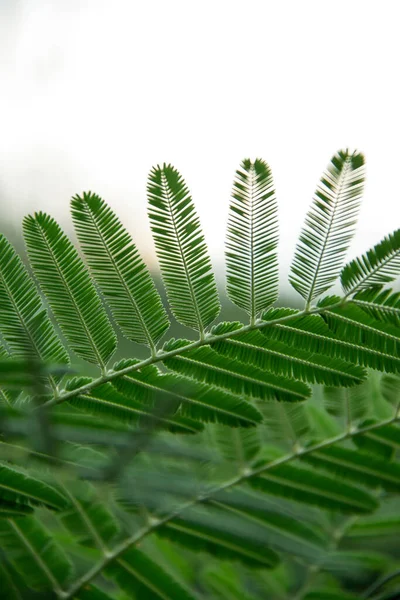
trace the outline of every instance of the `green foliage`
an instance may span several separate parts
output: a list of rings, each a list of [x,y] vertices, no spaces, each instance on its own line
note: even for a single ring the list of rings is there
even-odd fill
[[[227,292],[232,301],[247,312],[253,323],[262,310],[275,302],[278,296],[278,264],[276,251],[278,240],[277,205],[271,171],[268,165],[262,160],[251,161],[246,158],[237,171],[233,188],[228,225],[226,262],[227,274]]]
[[[236,172],[229,212],[226,257],[228,298],[248,315],[248,323],[222,320],[214,325],[221,308],[207,247],[188,187],[176,168],[165,164],[150,171],[148,186],[149,216],[169,307],[176,320],[188,329],[184,339],[163,339],[170,325],[167,310],[148,270],[128,232],[105,201],[91,191],[71,199],[72,218],[84,259],[51,216],[39,212],[24,219],[23,227],[32,276],[4,235],[0,235],[0,568],[2,598],[201,600],[242,598],[246,600],[295,600],[397,597],[400,555],[398,551],[400,467],[400,294],[386,286],[400,274],[398,230],[362,256],[342,267],[353,232],[363,187],[364,157],[346,150],[334,155],[320,182],[296,250],[290,281],[306,302],[303,310],[276,306],[278,283],[277,241],[278,237],[277,206],[271,170],[263,160],[244,160]],[[148,347],[144,358],[124,356],[132,341]],[[344,294],[323,296],[340,276]]]

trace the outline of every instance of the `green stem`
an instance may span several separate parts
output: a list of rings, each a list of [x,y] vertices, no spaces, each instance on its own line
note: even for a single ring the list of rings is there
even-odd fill
[[[328,306],[320,308],[316,307],[310,310],[305,311],[301,311],[272,320],[259,322],[252,324],[245,325],[239,329],[218,335],[209,335],[201,338],[183,347],[166,352],[161,350],[156,356],[152,356],[126,368],[117,371],[111,370],[105,374],[94,380],[73,390],[69,391],[60,392],[58,396],[41,405],[40,409],[44,409],[70,400],[75,397],[90,392],[105,383],[110,382],[123,376],[147,366],[152,365],[170,358],[184,353],[199,347],[235,337],[249,331],[259,330],[304,316],[306,314],[322,314],[343,304],[343,300]]]

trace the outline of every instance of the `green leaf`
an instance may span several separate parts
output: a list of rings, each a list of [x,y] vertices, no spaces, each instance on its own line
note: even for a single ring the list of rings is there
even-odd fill
[[[0,520],[0,540],[2,547],[7,553],[8,558],[26,585],[34,590],[60,590],[62,586],[72,575],[72,565],[62,549],[54,540],[37,518],[28,516],[20,518],[5,520]]]
[[[91,279],[75,248],[56,222],[49,216],[43,213],[35,213],[35,215],[25,217],[23,224],[24,234],[30,260],[36,276],[63,333],[78,356],[103,368],[115,350],[116,338],[103,306]]]
[[[261,442],[260,433],[258,428],[251,428],[247,429],[241,428],[232,428],[217,424],[208,428],[211,432],[221,455],[224,459],[242,466],[252,461],[258,453],[261,447]]]
[[[324,387],[324,405],[327,411],[331,414],[338,417],[344,417],[348,427],[360,420],[368,413],[370,406],[370,383],[368,379],[367,381],[351,388],[334,388]]]
[[[31,473],[13,465],[7,465],[0,462],[0,497],[6,501],[26,503],[34,505],[44,505],[50,508],[57,509],[61,509],[65,507],[67,502],[64,496],[55,487],[40,479],[31,472]]]
[[[290,280],[291,284],[303,297],[309,306],[311,301],[329,289],[339,275],[343,261],[353,235],[362,193],[364,180],[364,156],[357,152],[351,153],[346,150],[339,152],[333,156],[318,185],[311,208],[308,214],[300,236],[292,266]]]
[[[358,354],[360,363],[379,370],[397,373],[400,369],[400,332],[399,328],[390,323],[375,320],[362,309],[351,303],[347,303],[342,306],[330,309],[326,308],[321,315],[332,332],[338,337],[353,345],[362,347]],[[339,297],[324,297],[318,304],[319,308],[330,307]],[[375,359],[371,358],[375,354]]]
[[[388,568],[388,558],[375,552],[346,550],[342,549],[340,551],[332,552],[321,564],[322,568],[331,572],[338,578],[351,585],[363,586],[376,581],[377,576]]]
[[[163,374],[153,367],[145,367],[139,371],[135,371],[113,382],[117,389],[131,400],[154,405],[160,403],[178,407],[180,403],[180,411],[183,416],[206,422],[216,422],[236,427],[253,427],[262,420],[262,416],[256,408],[241,397],[235,396],[224,391],[176,374]]]
[[[254,487],[267,493],[287,498],[328,509],[346,513],[354,513],[363,514],[371,512],[377,508],[378,504],[374,497],[360,488],[340,481],[340,486],[336,478],[321,474],[303,465],[301,467],[290,464],[279,464],[270,467],[263,473],[250,479],[249,483]],[[267,466],[270,462],[260,462],[257,467]]]
[[[81,410],[95,415],[99,415],[116,420],[121,420],[125,422],[135,422],[141,419],[146,419],[150,418],[158,421],[161,427],[165,427],[172,431],[182,433],[196,433],[203,429],[203,425],[191,419],[178,415],[159,416],[152,410],[152,406],[142,401],[144,391],[136,388],[130,395],[123,384],[119,384],[125,394],[119,393],[115,387],[109,383],[97,387],[91,393],[78,395],[70,400],[71,405],[75,406]],[[72,382],[66,389],[71,389]]]
[[[355,596],[342,590],[333,590],[328,587],[318,587],[306,593],[302,598],[302,600],[357,600],[358,596]]]
[[[400,428],[395,425],[388,425],[379,427],[370,431],[360,433],[359,435],[356,434],[352,436],[352,440],[358,448],[362,450],[383,458],[387,460],[391,460],[396,450],[400,449]],[[370,419],[360,424],[360,430],[377,422]]]
[[[4,560],[0,560],[0,578],[2,589],[2,596],[3,600],[23,600],[26,595],[24,597],[20,588],[19,576],[13,572],[9,564],[4,563]]]
[[[400,516],[390,516],[386,517],[380,514],[365,517],[361,520],[358,520],[347,530],[346,537],[352,538],[386,538],[392,536],[396,536],[400,535]]]
[[[0,330],[13,356],[25,360],[32,357],[49,364],[69,364],[69,358],[60,340],[57,335],[45,309],[35,286],[17,253],[4,236],[0,234]],[[56,381],[58,377],[52,377]]]
[[[0,498],[0,519],[17,517],[22,516],[33,513],[33,508],[27,504],[24,504],[20,502],[7,502]]]
[[[198,331],[202,334],[206,327],[219,315],[220,307],[215,280],[200,224],[188,189],[182,177],[171,165],[164,164],[153,169],[150,173],[148,187],[149,215],[156,248],[161,270],[172,312],[179,322]]]
[[[145,344],[153,349],[168,328],[169,324],[167,315],[149,272],[130,236],[110,207],[98,196],[90,192],[73,198],[71,202],[72,215],[77,235],[92,273],[113,313],[115,319],[126,337],[135,342]]]
[[[108,543],[116,537],[120,530],[119,523],[106,502],[99,497],[99,491],[87,483],[83,482],[72,481],[63,487],[70,502],[69,508],[62,512],[60,516],[66,528],[70,531],[77,537],[79,544],[94,546],[105,552]]]
[[[268,165],[262,159],[257,159],[253,162],[246,158],[236,172],[229,215],[226,249],[227,289],[228,295],[233,302],[248,313],[253,323],[260,312],[276,301],[278,293],[278,270],[277,251],[278,237],[277,206],[271,171]]]
[[[209,347],[203,347],[189,350],[180,355],[169,358],[163,361],[168,368],[183,375],[211,385],[219,387],[231,392],[236,395],[263,400],[301,401],[310,395],[310,389],[303,383],[291,380],[251,365],[242,363],[232,357],[226,357]],[[167,352],[173,351],[190,343],[188,340],[170,340],[162,349]]]
[[[159,535],[164,536],[171,540],[192,550],[205,552],[223,559],[228,559],[242,562],[251,568],[270,568],[276,566],[279,560],[277,554],[267,546],[266,533],[262,531],[259,523],[255,524],[248,520],[240,519],[226,511],[214,508],[213,510],[198,507],[187,512],[183,515],[170,521],[159,530]]]
[[[357,291],[374,286],[380,286],[396,279],[400,273],[400,228],[387,236],[379,243],[360,257],[354,259],[343,268],[341,275],[341,282],[344,290],[347,296],[353,294]]]
[[[282,441],[289,442],[292,447],[301,444],[301,439],[310,431],[310,424],[306,404],[292,404],[276,402],[268,402],[261,407],[264,417],[264,421],[268,436],[268,440]]]
[[[392,463],[373,455],[338,446],[331,447],[322,449],[306,455],[300,460],[306,462],[318,469],[321,469],[342,479],[348,479],[359,482],[366,486],[374,488],[380,487],[387,491],[400,492],[400,464],[396,463]]]
[[[132,548],[123,553],[118,559],[114,561],[106,568],[106,572],[130,597],[139,600],[194,600],[194,596],[184,587],[179,583],[166,571],[143,552]]]
[[[96,586],[89,584],[83,588],[74,596],[74,600],[115,600],[115,596],[113,597]]]
[[[267,547],[280,552],[284,552],[312,560],[318,558],[327,547],[327,539],[319,528],[310,523],[304,523],[295,515],[285,514],[285,508],[281,508],[279,501],[272,502],[267,495],[237,488],[234,490],[224,491],[208,501],[208,505],[219,509],[220,519],[224,520],[224,515],[228,514],[237,517],[237,522],[233,519],[231,529],[245,532],[243,537],[263,540]],[[216,520],[211,512],[210,517],[210,525]]]
[[[384,374],[381,379],[380,387],[383,398],[394,407],[399,407],[400,399],[400,376],[396,375]]]
[[[213,349],[225,356],[269,372],[289,378],[298,379],[312,383],[321,383],[334,386],[349,386],[358,384],[364,379],[366,375],[362,367],[346,362],[339,358],[333,358],[307,351],[270,339],[260,331],[253,330],[240,333],[231,338],[227,338],[213,343]],[[240,329],[243,325],[236,322],[226,323],[219,324],[212,329],[212,335],[220,335]]]
[[[369,288],[367,288],[357,293],[352,297],[351,302],[352,302],[364,310],[376,320],[380,320],[391,323],[399,328],[400,324],[400,292],[393,292],[389,289],[384,289],[380,286]]]
[[[262,316],[263,321],[270,321],[271,325],[262,329],[262,333],[270,339],[279,341],[302,350],[323,355],[376,369],[390,371],[397,368],[396,364],[400,366],[400,361],[397,356],[390,354],[378,347],[370,347],[361,342],[357,335],[354,339],[347,334],[346,328],[330,328],[332,321],[331,312],[326,312],[321,315],[307,315],[303,316],[295,310],[287,308],[279,308],[265,311]],[[330,297],[320,301],[319,306],[323,307],[334,304],[341,299],[337,297]],[[369,318],[359,308],[354,309],[361,319]],[[278,324],[272,324],[273,320],[285,318],[289,319]],[[340,314],[342,309],[338,308],[332,309],[332,313]]]
[[[37,366],[33,363],[26,360],[14,360],[11,358],[4,360],[0,359],[0,387],[4,390],[10,391],[8,390],[20,391],[26,387],[28,391],[34,386],[36,373],[32,369]]]

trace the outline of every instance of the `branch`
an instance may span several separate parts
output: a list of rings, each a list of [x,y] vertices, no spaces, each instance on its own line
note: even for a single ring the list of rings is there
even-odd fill
[[[70,400],[70,399],[79,395],[86,394],[104,383],[110,382],[134,371],[140,370],[141,368],[161,362],[169,358],[183,354],[188,351],[234,337],[249,331],[259,330],[307,315],[312,314],[320,314],[343,305],[346,301],[342,298],[340,301],[328,306],[307,309],[269,321],[259,321],[253,324],[245,325],[239,329],[218,335],[209,334],[183,347],[166,352],[162,350],[155,355],[122,369],[117,371],[111,370],[94,380],[73,390],[69,391],[60,392],[58,396],[53,398],[40,406],[35,410],[43,410]]]

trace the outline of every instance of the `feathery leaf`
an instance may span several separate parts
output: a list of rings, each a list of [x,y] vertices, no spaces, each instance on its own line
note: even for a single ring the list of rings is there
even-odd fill
[[[347,362],[339,358],[334,358],[317,354],[312,351],[306,351],[269,338],[260,331],[253,330],[244,332],[233,337],[214,342],[212,347],[218,352],[225,356],[270,372],[288,378],[298,379],[312,383],[321,383],[334,386],[349,386],[358,384],[367,376],[362,368]],[[212,328],[212,335],[219,335],[240,329],[243,325],[235,321],[230,323],[225,322]]]
[[[343,260],[353,235],[362,193],[364,180],[364,156],[356,151],[352,154],[346,149],[335,154],[323,175],[316,191],[312,206],[308,214],[300,236],[294,259],[292,264],[290,281],[292,285],[303,297],[308,305],[330,287],[339,275]]]
[[[303,400],[311,394],[308,386],[301,382],[294,381],[268,372],[250,364],[244,364],[231,357],[227,358],[209,347],[203,347],[190,350],[178,356],[166,359],[162,362],[170,369],[183,375],[229,391],[239,396],[264,400],[275,399],[285,401],[296,401]],[[165,344],[163,349],[168,352],[184,346],[191,342],[185,340],[172,340]]]
[[[75,353],[86,360],[103,368],[115,350],[116,338],[103,306],[91,279],[75,248],[56,222],[49,216],[43,213],[36,213],[35,215],[25,217],[23,224],[25,239],[31,264],[43,292],[47,298],[59,325]]]
[[[116,420],[121,420],[125,422],[135,422],[141,419],[154,419],[158,421],[161,427],[165,427],[172,431],[183,433],[196,433],[203,429],[203,425],[191,419],[176,415],[170,414],[166,416],[159,416],[154,411],[151,405],[146,399],[146,391],[135,386],[134,393],[129,393],[129,382],[125,385],[121,382],[115,386],[109,383],[99,386],[90,393],[76,396],[70,401],[72,405],[82,410],[92,414],[99,415]],[[79,382],[72,381],[66,389],[72,390],[74,385]],[[119,388],[125,393],[118,393]]]
[[[129,596],[143,600],[195,600],[193,595],[158,564],[143,552],[132,548],[122,553],[118,559],[114,561],[107,567],[106,572]]]
[[[341,275],[341,282],[347,297],[357,291],[374,286],[380,286],[396,279],[400,274],[400,228],[387,236],[379,243],[360,257],[356,258],[344,266]]]
[[[400,292],[393,292],[389,289],[384,289],[380,286],[375,287],[367,288],[355,294],[352,298],[352,302],[363,309],[375,319],[389,322],[400,328]]]
[[[174,404],[176,409],[180,406],[180,413],[184,416],[193,419],[208,422],[217,422],[235,427],[239,426],[246,427],[253,427],[262,420],[262,416],[256,408],[244,399],[219,389],[173,373],[163,374],[153,367],[145,367],[138,371],[133,372],[114,382],[115,387],[130,400],[141,402],[152,406],[158,403]]]
[[[270,167],[262,160],[257,158],[253,163],[248,158],[241,163],[234,182],[229,216],[226,248],[227,288],[228,295],[235,304],[246,311],[253,323],[258,314],[276,301],[278,293],[278,266],[276,249],[278,241],[277,206]]]
[[[149,272],[130,236],[110,207],[98,196],[90,192],[73,198],[71,202],[72,215],[77,235],[92,273],[113,313],[116,321],[127,338],[138,343],[143,343],[153,349],[168,328],[169,324],[167,315]]]
[[[182,177],[171,165],[154,168],[149,175],[148,192],[150,221],[161,270],[172,312],[179,322],[198,331],[203,335],[204,329],[219,315],[220,307],[216,285],[202,231],[189,191]]]
[[[61,586],[69,579],[72,573],[72,565],[62,549],[54,540],[46,529],[37,518],[30,516],[6,520],[0,520],[0,542],[3,549],[7,552],[7,556],[11,563],[27,586],[36,590],[61,590]]]
[[[252,486],[267,493],[314,505],[331,510],[347,513],[368,513],[377,508],[378,504],[374,497],[362,489],[347,483],[338,482],[336,478],[321,474],[303,465],[299,467],[291,464],[282,464],[270,468],[265,473],[251,478],[249,482]],[[260,460],[258,467],[269,464]],[[270,458],[277,456],[276,452],[270,452]]]
[[[262,531],[260,523],[254,524],[249,520],[242,519],[218,508],[212,508],[199,507],[194,510],[186,511],[184,515],[170,521],[160,529],[159,534],[186,547],[199,551],[203,551],[224,559],[240,561],[250,567],[257,568],[270,568],[276,566],[279,560],[277,554],[267,546],[266,531]]]
[[[41,504],[56,509],[61,509],[65,507],[67,503],[66,499],[57,489],[46,482],[39,479],[32,473],[27,472],[13,465],[0,463],[0,497],[8,501],[26,503],[36,505]]]
[[[38,359],[49,364],[69,364],[69,359],[68,355],[56,333],[45,309],[35,286],[21,260],[11,245],[4,236],[0,234],[0,330],[13,356],[25,360],[30,357]]]

